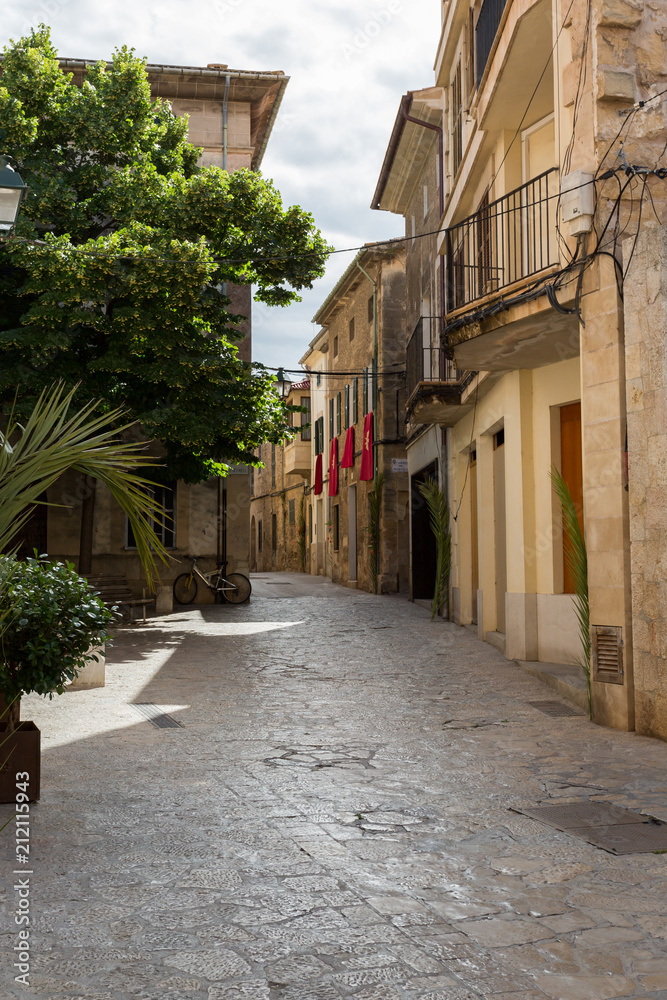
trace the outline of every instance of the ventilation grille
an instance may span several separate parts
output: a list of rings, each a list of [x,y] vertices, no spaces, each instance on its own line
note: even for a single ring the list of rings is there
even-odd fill
[[[618,627],[606,626],[592,626],[593,677],[595,681],[618,684],[624,683],[622,629]]]

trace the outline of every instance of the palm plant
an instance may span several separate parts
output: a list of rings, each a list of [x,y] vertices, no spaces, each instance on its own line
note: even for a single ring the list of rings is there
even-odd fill
[[[447,598],[452,556],[451,535],[449,527],[449,510],[446,497],[436,481],[431,477],[427,477],[424,482],[417,486],[428,507],[431,527],[435,540],[437,557],[435,587],[432,608],[431,620],[433,620],[443,606]]]
[[[51,390],[42,392],[25,425],[20,425],[11,413],[0,436],[0,551],[6,551],[21,528],[29,518],[39,497],[66,471],[73,470],[103,482],[127,516],[135,538],[139,557],[149,586],[158,578],[156,556],[166,563],[168,556],[152,527],[153,521],[165,517],[164,511],[152,498],[149,482],[136,471],[158,461],[145,455],[145,442],[122,442],[119,437],[130,425],[118,428],[113,425],[123,416],[121,409],[103,414],[96,411],[97,403],[89,404],[69,415],[74,391],[65,392],[62,386],[54,386]]]
[[[578,517],[576,507],[567,483],[560,472],[554,466],[550,473],[552,484],[562,509],[565,559],[568,571],[574,587],[574,604],[578,622],[582,654],[577,663],[582,667],[587,683],[587,695],[589,718],[592,718],[590,668],[591,656],[590,611],[588,583],[587,551],[585,540]]]

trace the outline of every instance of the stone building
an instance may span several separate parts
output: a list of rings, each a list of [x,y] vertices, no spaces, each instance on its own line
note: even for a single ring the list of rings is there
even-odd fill
[[[429,290],[417,314],[420,289],[409,283],[408,320],[415,325],[408,352],[408,400],[410,472],[445,459],[454,548],[450,601],[452,616],[571,696],[582,699],[573,662],[582,656],[560,513],[549,476],[554,466],[562,472],[577,506],[588,548],[593,718],[605,724],[667,737],[664,623],[660,573],[664,535],[664,492],[656,450],[664,443],[664,353],[653,339],[662,326],[663,240],[645,228],[650,214],[665,222],[664,179],[651,173],[665,153],[664,48],[657,40],[666,29],[667,11],[660,6],[596,0],[506,2],[452,0],[442,3],[442,30],[436,53],[434,88],[409,94],[402,100],[372,206],[405,216],[408,238],[437,229],[437,238],[426,237],[420,264],[408,241],[408,270]],[[627,284],[638,275],[624,303],[622,293],[624,270]],[[436,333],[425,319],[435,315]]]
[[[289,78],[280,72],[245,72],[214,63],[206,68],[148,65],[147,70],[153,96],[167,99],[177,115],[188,115],[190,141],[202,148],[201,165],[216,165],[230,171],[242,168],[259,169]],[[172,523],[156,530],[175,561],[161,570],[162,582],[168,582],[189,565],[188,556],[200,556],[200,566],[206,570],[214,568],[217,560],[228,559],[230,571],[248,572],[250,564],[250,495],[249,468],[237,465],[225,480],[213,479],[203,484],[170,483],[158,492],[157,498],[174,518]],[[50,492],[49,500],[67,505],[66,509],[39,507],[31,528],[30,550],[33,542],[56,559],[78,558],[81,510],[91,495],[85,483],[72,476],[63,478]],[[140,563],[124,517],[104,488],[95,489],[95,503],[92,574],[125,574],[137,594],[143,585]],[[247,317],[238,351],[244,360],[251,361],[251,289],[247,286],[227,286],[233,312]],[[72,73],[74,82],[80,85],[90,61],[69,59],[60,61],[64,72]],[[200,589],[197,600],[210,601],[213,597]]]
[[[306,564],[306,540],[308,496],[311,467],[310,380],[291,383],[286,399],[289,404],[303,407],[305,412],[292,414],[292,426],[303,428],[293,439],[282,445],[264,444],[259,450],[258,457],[264,466],[250,470],[251,496],[250,569],[257,572],[274,571],[304,572]]]
[[[334,582],[386,594],[408,589],[408,480],[405,455],[404,422],[405,392],[404,363],[405,294],[405,251],[403,242],[361,250],[313,318],[321,327],[301,361],[311,374],[313,435],[310,506],[308,510],[309,572],[329,576]],[[379,521],[372,516],[371,496],[376,487],[380,493]],[[364,472],[364,439],[370,447]]]

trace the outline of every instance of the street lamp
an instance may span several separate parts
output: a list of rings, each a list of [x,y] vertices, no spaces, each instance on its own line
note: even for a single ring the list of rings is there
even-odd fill
[[[9,158],[5,156],[0,156],[0,233],[11,231],[17,220],[21,202],[28,189],[17,170],[9,164]]]
[[[279,394],[283,399],[287,397],[291,388],[292,382],[285,374],[284,370],[281,366],[278,370],[276,378],[277,380],[277,387]]]

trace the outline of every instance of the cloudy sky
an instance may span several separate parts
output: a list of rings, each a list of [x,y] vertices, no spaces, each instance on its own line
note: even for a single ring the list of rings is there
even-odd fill
[[[12,0],[3,4],[0,28],[2,45],[24,33],[29,24],[48,23],[60,55],[76,58],[107,58],[115,47],[126,43],[151,62],[199,66],[218,61],[243,70],[282,70],[291,78],[261,170],[274,179],[286,203],[297,203],[312,213],[328,240],[338,248],[355,247],[368,241],[403,235],[403,219],[368,208],[402,93],[431,85],[439,30],[440,0],[163,0]],[[303,295],[303,302],[281,310],[255,305],[254,330],[254,358],[266,364],[295,368],[313,334],[312,317],[354,255],[340,254],[332,256],[325,277]]]

